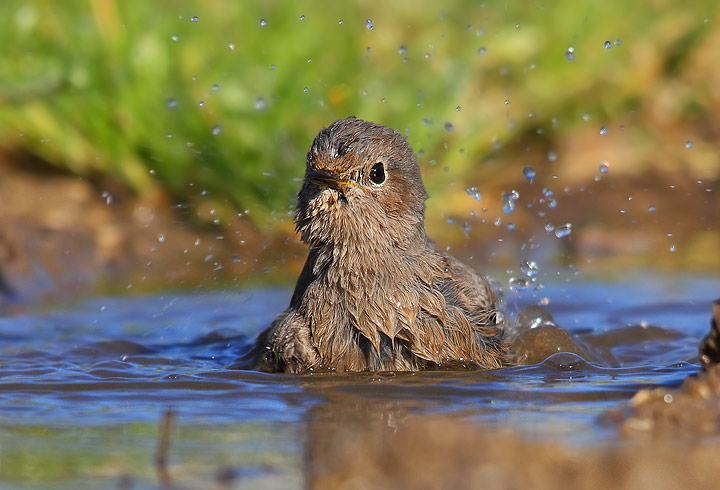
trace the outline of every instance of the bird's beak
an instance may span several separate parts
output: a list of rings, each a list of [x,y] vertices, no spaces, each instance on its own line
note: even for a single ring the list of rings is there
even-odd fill
[[[352,181],[339,179],[327,171],[309,171],[306,175],[306,179],[320,186],[337,190],[341,192],[352,186],[357,185]]]

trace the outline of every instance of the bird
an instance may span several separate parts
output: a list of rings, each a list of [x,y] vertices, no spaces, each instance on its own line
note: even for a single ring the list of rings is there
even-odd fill
[[[371,372],[469,368],[492,369],[508,365],[510,358],[497,297],[488,279],[439,248],[427,235],[424,223],[427,195],[413,150],[401,133],[384,126],[353,117],[335,121],[316,136],[307,154],[304,181],[299,191],[295,220],[296,230],[309,249],[308,256],[298,279],[289,305],[257,339],[254,369],[271,372],[306,373],[326,371]]]

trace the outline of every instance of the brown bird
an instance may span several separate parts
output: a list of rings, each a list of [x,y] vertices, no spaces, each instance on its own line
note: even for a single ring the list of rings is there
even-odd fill
[[[256,368],[265,371],[304,372],[321,370],[352,371],[414,371],[426,368],[474,367],[496,368],[506,364],[508,356],[502,330],[496,323],[496,296],[487,280],[459,261],[443,252],[427,237],[424,224],[426,193],[413,151],[400,132],[352,117],[337,121],[319,133],[308,152],[305,179],[299,194],[295,222],[303,241],[309,245],[309,255],[299,278],[289,306],[258,339]]]

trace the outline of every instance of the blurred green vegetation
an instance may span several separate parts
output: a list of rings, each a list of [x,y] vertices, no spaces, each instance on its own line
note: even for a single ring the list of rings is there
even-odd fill
[[[677,147],[692,137],[696,147],[717,142],[719,131],[715,115],[720,108],[719,4],[716,0],[632,2],[512,1],[499,3],[453,0],[439,4],[432,2],[212,2],[187,1],[161,2],[103,0],[58,2],[5,0],[0,5],[0,147],[8,154],[25,153],[92,179],[109,174],[141,193],[162,185],[177,200],[210,199],[226,214],[247,208],[260,220],[274,213],[285,219],[304,169],[304,154],[318,129],[351,114],[405,131],[421,160],[431,195],[448,193],[447,182],[474,172],[503,145],[522,144],[527,137],[541,138],[550,149],[578,127],[591,124],[595,133],[605,124],[621,125],[639,150],[654,154],[660,141],[677,136]],[[701,165],[717,167],[717,160],[706,156]]]

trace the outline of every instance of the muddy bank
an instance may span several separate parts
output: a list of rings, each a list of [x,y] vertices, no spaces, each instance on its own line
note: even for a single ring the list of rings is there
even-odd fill
[[[161,288],[181,288],[246,281],[250,276],[263,273],[265,266],[282,264],[282,249],[289,236],[265,236],[241,213],[231,223],[221,226],[201,217],[202,211],[192,204],[176,204],[160,189],[139,198],[113,181],[81,179],[59,171],[40,162],[20,158],[0,163],[0,195],[3,201],[0,216],[0,304],[65,299],[97,292],[130,292]]]
[[[0,303],[66,298],[95,293],[241,284],[276,280],[290,285],[301,269],[307,250],[295,235],[290,217],[283,215],[260,227],[241,211],[215,224],[212,201],[175,202],[160,189],[138,197],[116,183],[99,177],[94,180],[81,179],[26,157],[5,157],[0,160],[0,194],[3,206],[0,215]],[[474,201],[459,189],[460,202],[447,202],[443,210],[437,197],[428,201],[428,232],[442,247],[449,245],[454,255],[481,270],[516,268],[519,258],[537,257],[545,265],[572,264],[607,275],[633,266],[706,272],[720,268],[720,256],[713,252],[720,247],[720,235],[714,227],[720,207],[715,184],[697,182],[686,176],[607,177],[586,187],[553,181],[555,206],[550,208],[540,182],[515,185],[522,198],[515,213],[505,216],[500,209],[500,194],[510,188],[501,175],[484,187],[483,210],[468,220]],[[573,223],[572,236],[560,240],[544,229],[547,223]],[[503,216],[502,226],[493,223],[497,216]],[[506,229],[511,220],[516,228]],[[668,251],[673,244],[678,252]]]

